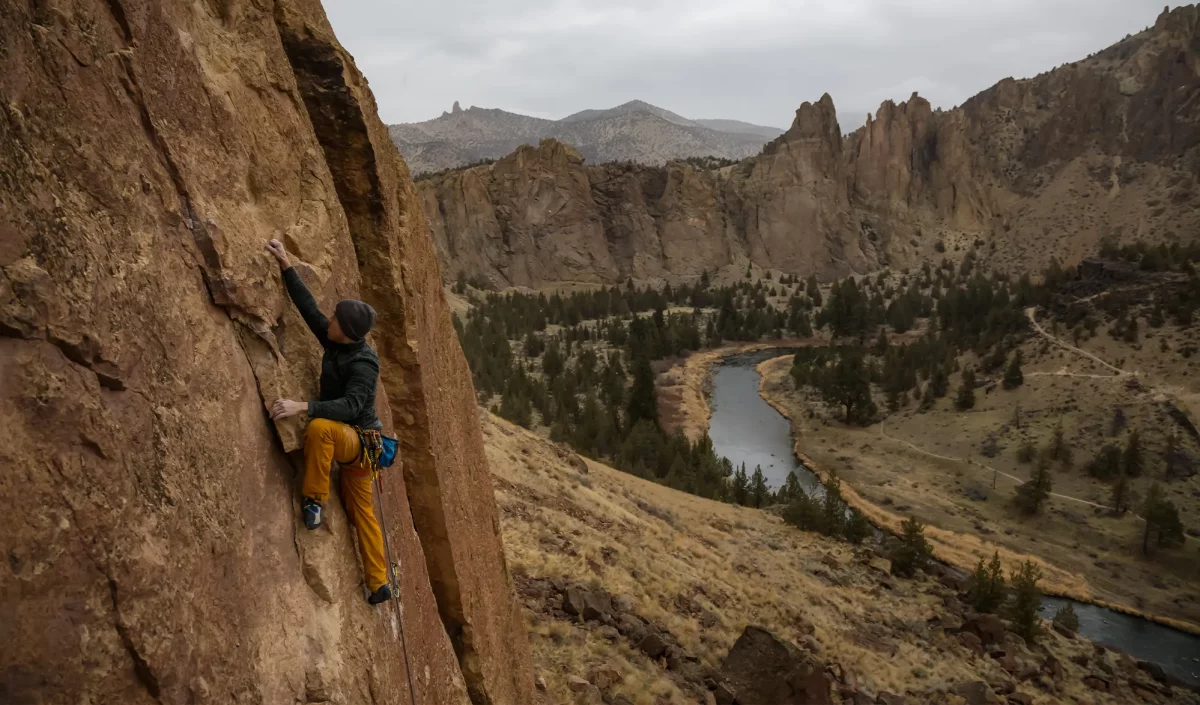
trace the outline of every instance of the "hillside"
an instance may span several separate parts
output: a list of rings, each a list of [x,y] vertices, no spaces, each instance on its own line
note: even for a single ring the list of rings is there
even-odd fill
[[[527,618],[536,669],[552,701],[646,705],[724,701],[725,685],[740,681],[739,702],[761,703],[746,689],[783,684],[786,672],[756,671],[726,657],[748,625],[760,627],[795,646],[820,669],[811,677],[824,686],[809,689],[805,703],[955,704],[972,703],[1063,703],[1198,702],[1194,694],[1155,685],[1127,658],[1052,631],[1030,646],[1008,634],[985,656],[972,632],[977,619],[966,613],[950,579],[930,572],[911,580],[889,576],[889,562],[865,547],[857,548],[788,527],[771,512],[736,507],[684,494],[577,457],[526,430],[491,416],[483,421],[507,554]]]
[[[633,101],[610,109],[581,111],[557,121],[539,119],[499,110],[474,107],[464,110],[456,103],[451,111],[431,121],[390,126],[389,131],[406,161],[417,175],[460,167],[481,161],[501,158],[522,144],[537,145],[541,140],[551,138],[573,146],[592,163],[621,162],[660,165],[672,159],[711,156],[737,160],[757,153],[764,143],[783,131],[732,121],[707,121],[713,124],[702,124],[641,101]]]
[[[607,283],[624,279],[685,281],[707,270],[753,265],[825,280],[887,267],[905,268],[948,255],[958,260],[973,250],[991,267],[1013,273],[1041,269],[1054,258],[1072,264],[1096,249],[1100,241],[1190,242],[1200,230],[1200,126],[1195,105],[1200,98],[1200,7],[1186,6],[1163,12],[1153,26],[1087,58],[1028,79],[1006,79],[949,111],[936,111],[919,95],[898,104],[888,100],[857,131],[843,137],[830,96],[800,106],[790,130],[736,166],[671,163],[649,167],[665,154],[650,150],[640,165],[596,165],[596,152],[568,137],[537,147],[525,146],[494,164],[448,173],[421,182],[420,189],[447,277],[475,278],[495,288],[576,282]],[[655,134],[689,129],[662,121]]]

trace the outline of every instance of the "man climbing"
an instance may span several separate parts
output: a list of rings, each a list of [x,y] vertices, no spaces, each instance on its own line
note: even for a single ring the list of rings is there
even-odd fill
[[[350,299],[339,301],[331,321],[322,314],[315,300],[291,264],[286,250],[279,240],[273,239],[265,247],[278,261],[288,293],[306,323],[324,349],[320,380],[320,400],[307,402],[279,399],[271,407],[271,419],[278,420],[306,413],[310,419],[305,434],[305,475],[302,491],[302,511],[306,527],[313,531],[321,525],[323,505],[328,496],[332,461],[341,463],[341,493],[347,514],[356,529],[371,605],[379,604],[393,597],[388,583],[382,532],[373,510],[371,468],[361,450],[360,431],[381,430],[383,426],[375,413],[375,395],[380,366],[377,354],[364,340],[377,318],[374,309],[364,302]]]

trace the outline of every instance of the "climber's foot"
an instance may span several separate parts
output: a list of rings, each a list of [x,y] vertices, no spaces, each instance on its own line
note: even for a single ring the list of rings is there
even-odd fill
[[[368,603],[372,605],[377,605],[383,602],[390,600],[393,596],[391,588],[389,584],[385,584],[369,595],[367,599]]]
[[[322,520],[322,505],[312,498],[304,497],[302,504],[302,512],[305,525],[308,530],[315,530],[320,527]]]

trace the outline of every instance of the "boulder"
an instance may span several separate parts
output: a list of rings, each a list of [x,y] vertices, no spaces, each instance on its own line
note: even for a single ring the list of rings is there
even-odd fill
[[[952,687],[952,692],[962,697],[966,701],[966,705],[999,705],[1000,701],[993,690],[990,685],[982,681],[972,681],[958,684]]]
[[[644,622],[636,617],[628,614],[624,614],[617,620],[616,627],[619,632],[626,637],[630,643],[637,644],[647,635],[647,628]]]
[[[606,616],[611,617],[613,612],[611,599],[608,593],[597,590],[585,592],[583,596],[583,603],[582,616],[585,620],[594,621],[603,621]]]
[[[983,613],[972,613],[964,617],[963,631],[976,635],[984,646],[1003,643],[1004,637],[1007,632],[1005,622],[995,615]]]
[[[622,672],[619,666],[610,662],[602,665],[592,670],[588,678],[589,681],[603,692],[608,690],[613,686],[621,682],[622,678]]]
[[[579,693],[589,691],[593,686],[589,681],[576,675],[572,675],[567,677],[567,688],[573,692]]]
[[[562,593],[562,609],[567,615],[582,617],[585,609],[587,592],[583,588],[576,586],[570,586]]]
[[[1010,705],[1033,705],[1034,701],[1033,697],[1025,693],[1018,693],[1020,692],[1007,695],[1007,700]]]
[[[1092,689],[1101,692],[1109,692],[1110,686],[1110,682],[1107,678],[1094,674],[1090,674],[1082,679],[1083,683]]]
[[[1168,675],[1160,665],[1145,661],[1138,661],[1135,666],[1145,673],[1158,683],[1163,684],[1168,684]]]
[[[832,705],[831,681],[825,672],[824,664],[811,655],[760,627],[747,626],[722,663],[722,674],[736,692],[738,705]]]
[[[717,705],[733,705],[736,701],[736,691],[728,682],[722,681],[717,683],[713,692]]]
[[[959,642],[966,648],[981,656],[985,653],[983,645],[979,637],[975,634],[971,632],[963,632],[958,635]]]
[[[638,644],[637,648],[651,658],[657,658],[663,655],[667,649],[668,645],[661,635],[655,632],[648,633]]]

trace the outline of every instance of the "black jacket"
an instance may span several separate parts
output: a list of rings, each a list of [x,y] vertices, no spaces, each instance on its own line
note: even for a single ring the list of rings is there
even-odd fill
[[[375,396],[380,367],[378,354],[364,341],[341,344],[331,342],[327,336],[329,321],[320,311],[315,300],[293,267],[283,271],[283,278],[290,297],[309,327],[324,349],[320,382],[320,401],[309,401],[307,414],[311,418],[324,418],[367,429],[382,430],[382,425],[375,413]]]

